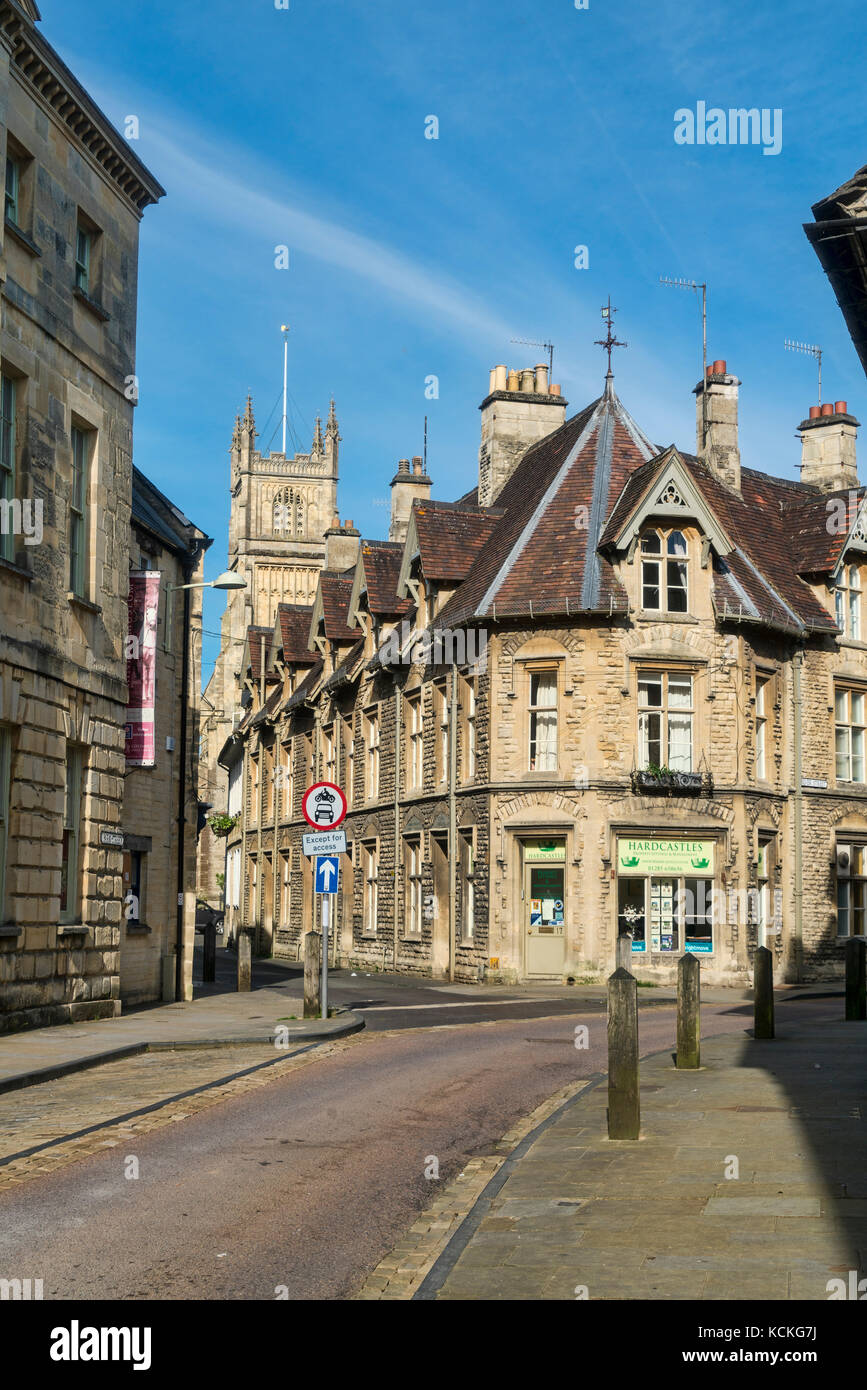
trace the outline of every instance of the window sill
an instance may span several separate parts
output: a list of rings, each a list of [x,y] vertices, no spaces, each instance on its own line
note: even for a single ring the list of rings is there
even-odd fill
[[[103,611],[101,606],[93,603],[72,591],[68,591],[67,595],[67,599],[70,604],[80,608],[95,615],[100,615]]]
[[[57,936],[60,937],[78,935],[87,935],[90,929],[89,926],[81,924],[62,924],[57,926]]]
[[[6,231],[11,234],[14,240],[24,248],[27,252],[33,256],[41,258],[42,253],[39,247],[25,231],[9,218],[7,216],[4,223]]]
[[[28,583],[32,583],[34,577],[31,571],[5,558],[0,557],[0,572],[6,572],[14,575],[24,580]]]
[[[86,292],[77,286],[73,286],[73,296],[86,306],[98,320],[104,323],[110,321],[110,315],[102,306],[99,302],[95,300]]]
[[[139,923],[127,922],[126,927],[127,935],[135,935],[139,934],[144,935],[150,934],[152,930],[147,924]]]
[[[637,622],[666,622],[698,625],[700,620],[689,614],[675,613],[662,610],[651,610],[639,609],[634,617]]]

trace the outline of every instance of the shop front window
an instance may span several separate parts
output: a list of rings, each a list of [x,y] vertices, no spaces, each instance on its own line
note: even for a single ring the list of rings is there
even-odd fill
[[[622,839],[618,840],[618,933],[632,935],[632,951],[671,955],[685,951],[697,954],[710,954],[713,950],[713,882],[715,845],[708,841],[673,841],[653,839]]]

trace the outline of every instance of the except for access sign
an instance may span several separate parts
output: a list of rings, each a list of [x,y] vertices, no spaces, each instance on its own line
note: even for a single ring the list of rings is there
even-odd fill
[[[347,803],[343,792],[337,785],[326,782],[315,783],[308,789],[303,798],[302,808],[305,819],[315,829],[330,829],[339,826],[345,818],[347,810]]]
[[[338,892],[339,868],[339,856],[317,856],[315,865],[314,892],[332,894]]]
[[[321,855],[325,854],[332,855],[346,852],[346,839],[345,832],[341,829],[337,830],[303,834],[302,839],[303,853],[308,856]]]

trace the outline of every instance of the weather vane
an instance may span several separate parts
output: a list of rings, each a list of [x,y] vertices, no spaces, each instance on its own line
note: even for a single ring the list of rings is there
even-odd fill
[[[618,346],[627,347],[627,343],[619,340],[614,336],[612,315],[617,312],[616,308],[612,307],[609,294],[607,306],[602,306],[601,313],[607,325],[607,335],[605,340],[595,340],[596,345],[600,345],[607,350],[608,358],[608,365],[607,376],[612,378],[611,354],[613,348]]]

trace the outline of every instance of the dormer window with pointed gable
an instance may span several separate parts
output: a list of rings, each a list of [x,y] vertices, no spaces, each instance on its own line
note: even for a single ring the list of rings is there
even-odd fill
[[[688,610],[688,553],[686,539],[680,530],[665,531],[651,530],[641,538],[641,605],[644,610],[685,614]]]
[[[838,578],[835,594],[835,608],[837,625],[841,627],[844,636],[855,641],[861,641],[861,609],[862,589],[859,565],[851,564],[842,569]]]

